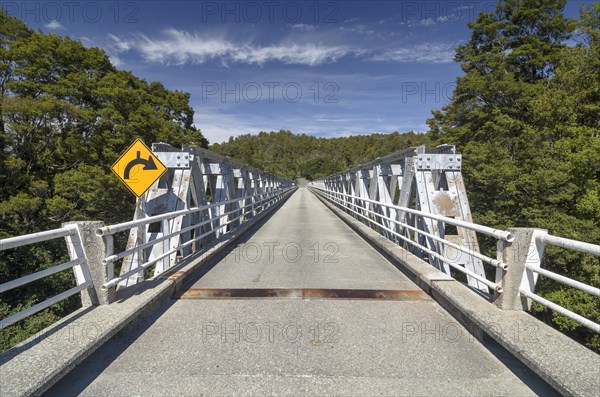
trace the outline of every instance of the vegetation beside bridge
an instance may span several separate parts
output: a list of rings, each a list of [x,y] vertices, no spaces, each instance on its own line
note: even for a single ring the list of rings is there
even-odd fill
[[[190,94],[166,89],[161,83],[144,81],[131,73],[114,68],[104,50],[86,47],[76,40],[31,30],[19,20],[8,15],[0,7],[0,162],[0,238],[25,234],[60,227],[61,223],[73,220],[96,219],[111,223],[132,219],[134,201],[132,195],[108,169],[137,136],[147,142],[167,142],[179,147],[183,143],[195,144],[206,147],[208,143],[193,123],[193,110],[189,104]],[[0,252],[0,283],[18,278],[66,260],[64,246],[54,243],[46,243],[27,249]],[[0,318],[4,318],[75,285],[71,271],[65,271],[0,295]],[[0,351],[41,330],[81,305],[75,296],[0,332]]]

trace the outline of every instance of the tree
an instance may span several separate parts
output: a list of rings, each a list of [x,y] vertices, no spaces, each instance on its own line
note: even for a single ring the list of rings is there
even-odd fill
[[[193,110],[189,104],[190,94],[169,90],[157,82],[148,83],[129,72],[115,69],[103,50],[85,47],[71,38],[33,31],[20,21],[0,9],[0,164],[0,238],[59,227],[64,222],[75,220],[100,220],[111,223],[129,220],[133,214],[134,199],[128,191],[112,174],[109,168],[123,151],[138,137],[147,142],[166,142],[175,146],[190,144],[207,147],[208,143],[193,123]],[[37,245],[31,249],[0,251],[0,283],[28,274],[64,261],[66,252],[60,242]],[[72,286],[75,280],[69,270],[0,296],[0,314],[5,317]],[[77,306],[78,297],[73,297],[34,317],[1,331],[2,349],[45,327]]]
[[[600,168],[600,100],[600,69],[598,47],[598,5],[583,9],[579,23],[562,16],[565,0],[505,0],[498,2],[495,12],[480,14],[475,23],[469,24],[472,32],[470,41],[457,49],[456,58],[466,75],[459,77],[451,102],[440,111],[435,111],[428,122],[436,140],[458,145],[464,156],[464,173],[475,221],[500,228],[519,226],[545,228],[554,234],[600,244],[599,192]],[[545,267],[564,275],[592,284],[599,282],[600,264],[597,259],[548,247],[545,257]],[[557,284],[542,277],[537,288],[541,294],[597,321],[600,317],[600,302],[582,293],[562,288]],[[600,349],[600,339],[583,327],[536,304],[534,313],[596,350]],[[565,45],[577,26],[585,42],[574,47]]]

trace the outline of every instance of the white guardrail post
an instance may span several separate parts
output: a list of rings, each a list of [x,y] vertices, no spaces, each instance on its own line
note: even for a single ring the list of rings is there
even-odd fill
[[[505,292],[493,302],[503,310],[529,310],[533,300],[551,310],[563,315],[595,332],[600,333],[600,324],[596,323],[593,319],[587,318],[541,296],[534,293],[539,274],[566,287],[576,289],[600,298],[600,289],[596,287],[564,276],[541,267],[546,244],[597,256],[600,256],[600,246],[569,239],[549,235],[546,230],[530,228],[512,228],[508,230],[515,236],[514,242],[505,246],[505,258],[510,270],[503,276],[502,283]]]
[[[4,283],[0,284],[0,294],[68,269],[72,269],[76,280],[76,286],[32,305],[0,320],[0,330],[7,327],[47,308],[54,304],[79,293],[84,307],[99,305],[98,295],[94,287],[86,253],[98,252],[98,247],[94,248],[89,233],[94,233],[95,228],[87,228],[88,239],[82,237],[87,234],[75,224],[65,224],[62,228],[33,233],[26,235],[11,237],[0,240],[0,251],[8,250],[52,240],[64,238],[71,261],[55,265]],[[91,243],[86,247],[84,241]]]
[[[97,221],[66,222],[63,226],[72,225],[76,225],[81,238],[80,242],[74,240],[70,240],[69,236],[65,237],[70,255],[72,260],[77,258],[79,254],[86,258],[92,283],[92,287],[85,290],[81,291],[81,300],[84,307],[108,304],[115,301],[116,297],[116,290],[114,287],[107,289],[103,289],[100,287],[110,279],[107,273],[107,268],[103,262],[106,255],[106,245],[104,239],[96,234],[97,229],[105,226],[103,222]],[[74,269],[77,278],[77,268]]]
[[[503,255],[505,263],[507,263],[510,270],[503,273],[501,281],[496,279],[496,282],[500,282],[503,287],[503,294],[500,294],[494,302],[495,305],[504,310],[528,310],[529,306],[528,300],[519,293],[523,282],[527,282],[531,284],[531,289],[534,290],[537,279],[537,274],[529,271],[528,277],[525,277],[526,267],[528,263],[535,264],[538,268],[541,262],[544,250],[543,246],[535,241],[535,235],[536,231],[546,231],[541,229],[527,228],[511,228],[507,230],[514,236],[514,240],[510,243],[506,242]]]

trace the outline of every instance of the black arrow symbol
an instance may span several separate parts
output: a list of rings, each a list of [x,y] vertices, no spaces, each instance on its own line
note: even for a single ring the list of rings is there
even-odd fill
[[[158,169],[152,157],[153,156],[149,156],[148,160],[142,159],[141,156],[140,151],[137,151],[137,158],[129,162],[125,168],[124,175],[124,179],[130,179],[130,172],[133,167],[137,165],[144,165],[143,170],[156,170]]]

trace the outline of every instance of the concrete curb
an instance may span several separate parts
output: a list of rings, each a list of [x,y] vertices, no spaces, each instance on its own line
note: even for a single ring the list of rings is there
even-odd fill
[[[474,336],[481,340],[486,337],[492,338],[560,393],[567,396],[600,396],[600,356],[556,330],[523,311],[502,310],[467,287],[442,273],[325,200],[320,195],[313,192],[317,198],[349,226],[435,299],[443,307],[468,329]],[[438,272],[447,278],[442,278]]]
[[[250,229],[257,225],[260,221],[280,207],[298,189],[295,189],[272,207],[261,213],[234,231],[221,237],[210,244],[205,251],[166,273],[155,280],[143,282],[138,286],[125,291],[128,293],[117,297],[118,301],[111,304],[80,309],[25,341],[0,355],[0,396],[37,396],[43,393],[101,346],[126,327],[130,327],[145,317],[145,315],[170,299],[181,287],[183,283],[191,278],[209,262],[218,258],[222,251],[232,245]]]

